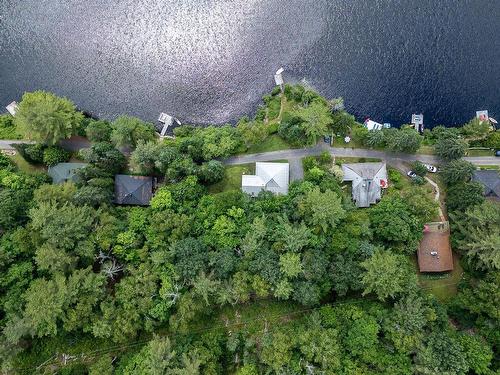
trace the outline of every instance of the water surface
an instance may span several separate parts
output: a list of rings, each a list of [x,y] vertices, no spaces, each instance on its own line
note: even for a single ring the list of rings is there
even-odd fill
[[[285,79],[294,82],[304,79],[327,97],[343,96],[348,109],[360,119],[369,116],[376,120],[397,123],[407,122],[412,112],[423,112],[427,124],[459,124],[472,117],[478,109],[489,109],[491,114],[500,114],[500,2],[492,0],[461,1],[413,0],[216,0],[0,0],[0,106],[19,99],[23,92],[41,88],[69,97],[83,110],[111,119],[124,112],[154,121],[162,110],[191,123],[223,123],[253,112],[262,95],[273,87],[273,72],[282,65],[285,69]]]

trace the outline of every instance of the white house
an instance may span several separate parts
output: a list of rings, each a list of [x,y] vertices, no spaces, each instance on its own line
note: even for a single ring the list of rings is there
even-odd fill
[[[257,162],[256,165],[256,171],[255,175],[242,175],[242,191],[253,196],[260,194],[258,193],[263,190],[270,191],[277,194],[288,194],[289,176],[289,163]]]
[[[378,123],[370,119],[368,119],[364,122],[364,126],[370,131],[378,130],[382,130],[384,126],[380,123]]]

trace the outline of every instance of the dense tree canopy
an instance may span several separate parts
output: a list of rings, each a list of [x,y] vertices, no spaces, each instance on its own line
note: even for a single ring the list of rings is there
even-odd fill
[[[82,114],[76,110],[75,105],[69,100],[65,98],[60,98],[51,93],[43,91],[37,91],[30,93],[24,93],[14,120],[16,125],[28,138],[52,145],[65,138],[69,138],[76,130],[83,118]]]

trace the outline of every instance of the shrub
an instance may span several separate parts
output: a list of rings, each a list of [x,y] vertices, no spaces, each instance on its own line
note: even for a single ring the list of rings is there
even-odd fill
[[[21,139],[21,138],[20,134],[18,134],[16,126],[14,124],[12,116],[10,114],[6,114],[4,115],[0,115],[0,139],[6,139],[10,140]]]
[[[279,123],[272,123],[267,126],[267,134],[269,135],[276,134],[278,131],[279,127]]]
[[[44,152],[45,146],[40,143],[36,143],[38,144],[28,145],[24,148],[24,155],[21,151],[22,156],[30,163],[39,164],[43,163]]]
[[[68,161],[70,157],[70,153],[59,147],[55,146],[51,146],[51,147],[46,148],[43,153],[43,163],[48,166],[52,166],[59,163]]]
[[[88,124],[85,130],[86,135],[90,142],[108,142],[110,141],[112,129],[110,123],[106,121],[96,120],[91,119]]]
[[[484,143],[485,146],[490,148],[499,149],[500,149],[500,130],[498,130],[496,131],[491,133],[488,137]]]
[[[324,151],[320,154],[319,159],[320,164],[324,165],[328,165],[332,163],[332,158],[331,154],[327,151]]]
[[[426,167],[419,161],[415,161],[411,163],[411,168],[418,176],[423,177],[427,174],[428,171]]]
[[[1,153],[0,154],[0,169],[6,169],[10,168],[13,164],[11,160],[5,155]]]

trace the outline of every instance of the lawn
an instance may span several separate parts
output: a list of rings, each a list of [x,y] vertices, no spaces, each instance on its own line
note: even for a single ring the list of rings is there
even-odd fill
[[[436,296],[437,299],[442,302],[448,302],[453,296],[457,294],[458,286],[463,274],[463,269],[460,264],[458,256],[454,253],[453,256],[454,269],[450,272],[432,274],[428,273],[421,273],[417,271],[418,275],[418,281],[421,288]],[[412,258],[416,268],[418,269],[416,256]]]
[[[9,156],[9,157],[15,164],[18,168],[20,171],[31,174],[37,173],[46,171],[44,170],[46,169],[42,166],[35,166],[29,163],[18,153],[15,154],[17,155]]]
[[[277,134],[273,134],[268,136],[264,141],[254,145],[250,146],[247,151],[244,152],[244,154],[250,154],[281,150],[295,148],[291,146]]]
[[[434,148],[433,146],[425,145],[421,145],[419,149],[418,149],[416,153],[419,154],[430,155],[434,154]]]
[[[489,149],[469,149],[467,152],[467,156],[474,157],[490,156],[494,156],[494,154],[493,150]]]
[[[338,165],[346,163],[355,163],[374,162],[381,162],[381,159],[376,158],[356,157],[346,157],[334,156],[335,163]]]
[[[224,191],[237,190],[241,189],[241,176],[244,174],[251,174],[255,173],[255,163],[246,164],[227,166],[225,168],[225,174],[223,180],[217,183],[212,185],[208,188],[209,192],[214,194],[219,193]]]

